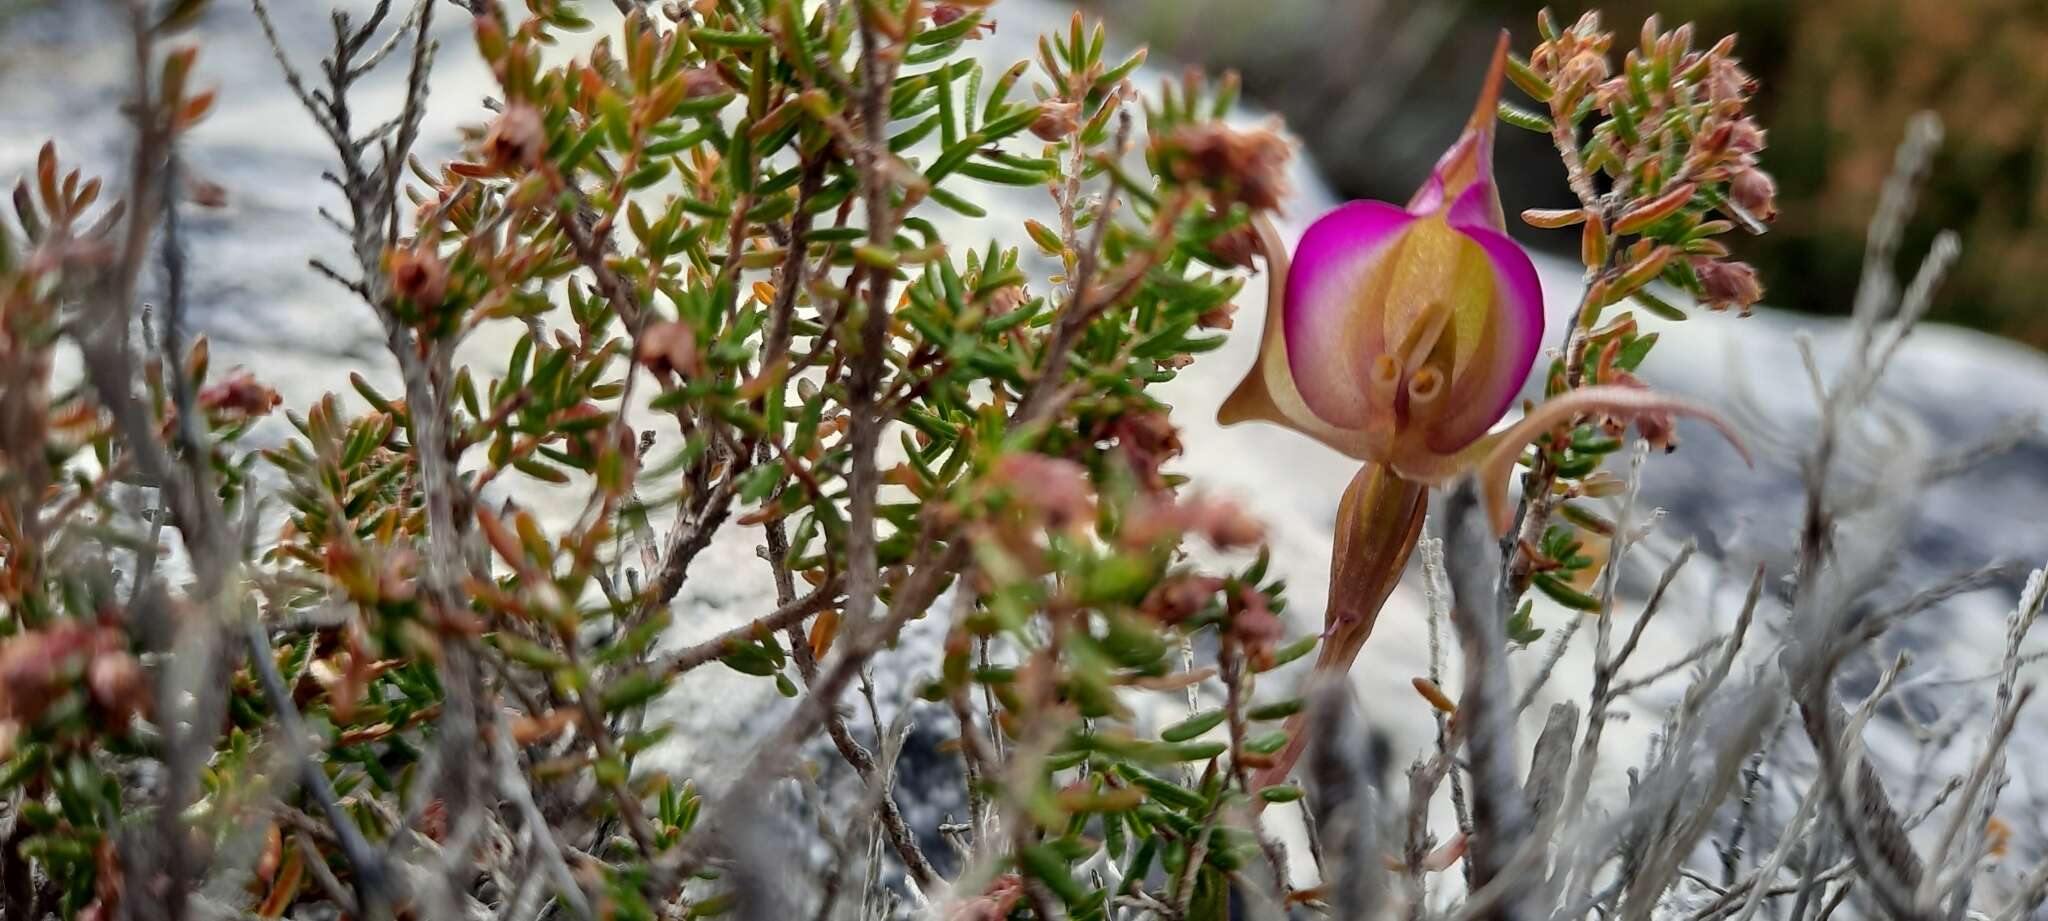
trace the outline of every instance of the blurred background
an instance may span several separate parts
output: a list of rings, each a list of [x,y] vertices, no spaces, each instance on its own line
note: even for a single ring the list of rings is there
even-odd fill
[[[1669,25],[1692,20],[1702,36],[1740,33],[1739,55],[1763,86],[1754,108],[1770,135],[1762,163],[1779,180],[1779,219],[1767,236],[1741,247],[1768,283],[1766,304],[1813,314],[1846,311],[1862,259],[1863,230],[1905,121],[1915,110],[1935,109],[1949,134],[1904,252],[1918,252],[1937,227],[1955,228],[1965,241],[1962,263],[1943,291],[1934,317],[2048,349],[2048,0],[1577,0],[1549,4],[1562,24],[1597,5],[1624,48],[1653,11]],[[1511,29],[1518,50],[1532,46],[1540,0],[1082,0],[1081,5],[1112,20],[1122,45],[1151,44],[1155,66],[1195,65],[1240,70],[1252,100],[1285,116],[1340,196],[1404,200],[1459,128],[1497,29]],[[1498,163],[1508,210],[1558,206],[1570,200],[1547,139],[1503,125]],[[79,0],[0,0],[0,37],[71,32],[53,12]],[[1575,234],[1542,234],[1516,225],[1526,244],[1557,249],[1575,245]],[[18,89],[21,72],[0,59],[0,71]]]
[[[1738,55],[1763,86],[1754,109],[1770,133],[1762,164],[1780,181],[1779,219],[1767,236],[1739,246],[1767,282],[1767,304],[1820,314],[1846,312],[1859,274],[1865,226],[1907,117],[1924,108],[1940,113],[1949,133],[1904,251],[1917,253],[1938,227],[1955,228],[1964,240],[1964,258],[1942,294],[1934,317],[2048,348],[2048,1],[2018,0],[1604,0],[1549,4],[1563,26],[1596,5],[1617,37],[1617,52],[1631,46],[1645,15],[1660,13],[1667,28],[1691,20],[1706,39],[1739,32]],[[1118,22],[1124,41],[1151,43],[1155,62],[1178,61],[1239,69],[1251,99],[1284,115],[1340,195],[1404,201],[1459,129],[1498,29],[1510,28],[1519,51],[1534,45],[1538,0],[1092,0],[1086,5]],[[1547,138],[1503,125],[1498,163],[1506,208],[1560,207],[1571,200]],[[1576,249],[1576,233],[1541,233],[1516,225],[1527,244]]]

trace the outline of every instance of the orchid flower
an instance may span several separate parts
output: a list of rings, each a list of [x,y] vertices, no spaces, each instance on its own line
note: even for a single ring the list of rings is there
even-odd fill
[[[1286,249],[1269,223],[1258,224],[1271,288],[1257,363],[1219,410],[1219,422],[1264,421],[1288,427],[1365,463],[1340,502],[1325,639],[1317,668],[1346,670],[1359,651],[1418,537],[1428,488],[1477,471],[1493,528],[1502,533],[1511,525],[1506,483],[1525,444],[1580,415],[1685,414],[1703,416],[1734,438],[1719,418],[1688,403],[1639,388],[1595,385],[1549,398],[1502,432],[1488,432],[1510,410],[1538,355],[1544,327],[1544,300],[1537,273],[1528,254],[1508,237],[1492,169],[1493,131],[1509,42],[1504,31],[1474,110],[1464,131],[1405,207],[1379,201],[1353,201],[1324,214],[1305,231],[1289,267]],[[1296,731],[1288,748],[1263,775],[1268,783],[1283,777],[1299,753],[1303,734]]]

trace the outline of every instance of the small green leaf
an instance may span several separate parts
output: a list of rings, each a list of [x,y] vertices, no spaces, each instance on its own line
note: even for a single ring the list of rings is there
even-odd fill
[[[1044,843],[1027,845],[1018,850],[1017,857],[1020,869],[1039,880],[1065,903],[1073,904],[1081,901],[1086,893],[1070,873],[1067,862],[1056,850]]]
[[[1551,133],[1554,126],[1547,116],[1515,106],[1506,102],[1500,102],[1498,108],[1498,116],[1500,120],[1512,126],[1543,134]]]
[[[1165,728],[1161,731],[1160,736],[1163,740],[1174,743],[1185,742],[1199,736],[1220,724],[1228,716],[1223,709],[1211,709],[1194,715]]]
[[[1318,638],[1313,635],[1304,637],[1275,651],[1271,663],[1260,671],[1271,671],[1302,657],[1315,648]]]
[[[1219,756],[1229,749],[1224,742],[1187,742],[1176,744],[1159,746],[1158,751],[1165,760],[1179,762],[1205,761]]]
[[[1260,754],[1272,754],[1279,751],[1286,746],[1289,737],[1285,729],[1280,729],[1264,733],[1245,742],[1244,746],[1247,750]]]
[[[1689,318],[1682,310],[1648,291],[1639,289],[1631,294],[1632,299],[1654,316],[1669,321],[1684,321]]]
[[[768,48],[772,45],[772,37],[765,33],[740,32],[703,28],[690,30],[689,35],[694,39],[703,43],[717,47],[744,50]]]
[[[1575,610],[1587,612],[1600,612],[1604,607],[1599,599],[1579,591],[1549,573],[1539,573],[1533,577],[1533,585],[1560,605]]]
[[[1293,698],[1253,708],[1247,712],[1247,718],[1256,721],[1265,721],[1287,718],[1303,710],[1304,702],[1299,698]]]
[[[600,697],[600,708],[607,713],[614,713],[646,704],[667,689],[667,682],[652,672],[644,670],[637,670],[623,675],[606,688]]]

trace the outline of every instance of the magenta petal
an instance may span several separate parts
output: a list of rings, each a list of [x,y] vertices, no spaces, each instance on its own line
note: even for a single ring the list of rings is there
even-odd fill
[[[1469,185],[1453,200],[1444,215],[1446,224],[1461,231],[1484,230],[1499,232],[1504,229],[1505,221],[1494,185],[1488,175]]]
[[[1380,340],[1384,334],[1379,311],[1361,302],[1369,276],[1416,217],[1398,206],[1378,201],[1352,201],[1330,212],[1309,227],[1297,247],[1287,289],[1283,319],[1289,369],[1305,404],[1321,420],[1338,428],[1363,429],[1371,419],[1366,386],[1367,362],[1382,351]]]
[[[1517,244],[1500,232],[1468,225],[1456,228],[1484,251],[1495,277],[1495,298],[1486,328],[1488,340],[1475,358],[1475,365],[1459,375],[1450,395],[1451,411],[1429,426],[1426,442],[1431,451],[1449,455],[1480,437],[1512,406],[1538,355],[1545,320],[1544,301],[1538,274],[1528,254]]]
[[[1415,215],[1425,215],[1434,213],[1443,207],[1445,198],[1446,172],[1460,156],[1469,156],[1468,148],[1477,141],[1474,137],[1468,135],[1461,138],[1443,155],[1423,184],[1412,196],[1406,209]]]
[[[1491,170],[1491,135],[1467,131],[1441,156],[1424,183],[1411,198],[1407,207],[1410,212],[1419,215],[1431,214],[1445,208],[1447,195],[1455,200],[1462,200],[1474,184],[1490,184]]]

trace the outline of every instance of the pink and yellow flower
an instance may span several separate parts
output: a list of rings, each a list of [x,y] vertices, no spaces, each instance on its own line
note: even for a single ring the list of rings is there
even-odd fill
[[[1508,237],[1492,169],[1492,140],[1508,44],[1504,33],[1468,126],[1406,206],[1354,200],[1315,220],[1296,247],[1291,265],[1271,225],[1260,224],[1262,247],[1269,258],[1270,300],[1257,363],[1218,411],[1222,424],[1261,420],[1288,427],[1404,480],[1433,486],[1475,469],[1485,480],[1489,514],[1498,530],[1507,528],[1506,475],[1524,445],[1543,432],[1577,416],[1596,413],[1628,417],[1650,412],[1697,415],[1721,425],[1710,414],[1681,400],[1636,388],[1588,387],[1547,400],[1506,431],[1488,433],[1511,408],[1541,349],[1545,306],[1538,275],[1528,254]]]
[[[1352,201],[1324,215],[1305,232],[1290,266],[1269,231],[1264,242],[1279,297],[1270,307],[1259,362],[1218,414],[1221,422],[1268,421],[1294,428],[1354,458],[1385,465],[1407,478],[1427,482],[1444,478],[1448,460],[1476,441],[1512,404],[1536,357],[1544,323],[1542,290],[1532,260],[1507,235],[1491,168],[1492,133],[1500,76],[1499,57],[1469,125],[1406,207],[1375,201]]]
[[[1476,471],[1495,531],[1506,532],[1512,519],[1506,484],[1525,445],[1562,424],[1587,416],[1697,415],[1732,433],[1716,417],[1686,402],[1637,387],[1597,386],[1573,390],[1546,400],[1502,432],[1491,431],[1513,405],[1539,353],[1545,323],[1543,291],[1531,257],[1508,237],[1492,169],[1493,134],[1508,45],[1504,32],[1466,129],[1404,207],[1379,201],[1352,201],[1322,216],[1307,229],[1290,259],[1270,223],[1256,222],[1268,261],[1269,303],[1257,362],[1219,410],[1220,423],[1262,421],[1285,426],[1365,463],[1340,502],[1320,671],[1349,669],[1418,537],[1428,488]],[[1261,784],[1278,781],[1299,755],[1301,732],[1262,775]]]

